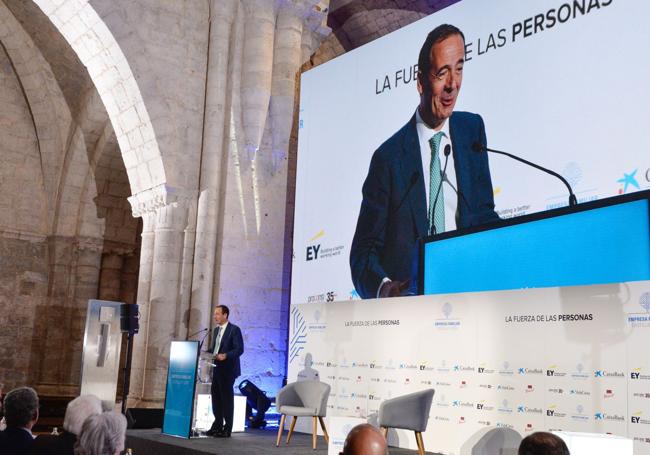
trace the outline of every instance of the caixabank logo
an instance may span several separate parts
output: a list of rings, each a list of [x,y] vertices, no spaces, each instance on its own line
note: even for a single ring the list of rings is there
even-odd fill
[[[522,414],[526,414],[543,415],[543,409],[540,407],[529,407],[523,404],[521,404],[517,406],[517,413]]]
[[[623,177],[618,179],[617,181],[620,185],[618,192],[620,194],[625,194],[631,189],[641,189],[637,179],[638,168],[628,172],[623,172]]]
[[[595,370],[593,376],[595,378],[621,379],[624,379],[626,376],[624,372],[623,371],[609,370]]]
[[[540,368],[533,368],[519,367],[516,372],[520,375],[543,375],[544,371]]]
[[[625,422],[625,416],[621,414],[611,413],[606,413],[602,411],[598,411],[594,413],[594,420],[597,421],[623,422]]]

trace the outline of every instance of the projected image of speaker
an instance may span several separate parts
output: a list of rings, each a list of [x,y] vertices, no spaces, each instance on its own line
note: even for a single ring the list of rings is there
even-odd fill
[[[248,426],[252,428],[260,428],[266,426],[265,414],[271,405],[271,399],[267,397],[265,392],[260,389],[254,384],[248,380],[244,380],[238,386],[240,393],[247,398],[246,415]],[[252,410],[256,409],[256,413],[253,417]]]
[[[122,304],[120,310],[121,317],[120,318],[120,324],[121,332],[126,333],[138,333],[139,329],[139,306],[136,304]]]

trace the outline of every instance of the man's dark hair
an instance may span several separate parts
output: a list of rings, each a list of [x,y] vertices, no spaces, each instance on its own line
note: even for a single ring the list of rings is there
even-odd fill
[[[3,404],[4,410],[4,416],[8,427],[26,427],[34,418],[37,413],[39,406],[38,396],[35,390],[29,387],[21,387],[12,390],[5,396]]]
[[[564,441],[554,434],[546,432],[536,432],[523,439],[519,447],[518,455],[570,455],[569,451]]]
[[[230,314],[229,308],[225,305],[218,305],[214,308],[221,308],[223,314],[229,317],[229,312]]]
[[[420,75],[425,76],[429,74],[431,65],[430,56],[432,47],[436,44],[453,35],[460,35],[465,43],[465,37],[461,30],[454,26],[449,24],[442,24],[431,31],[428,35],[420,51],[418,61],[418,70]],[[421,82],[425,80],[427,79],[422,79]]]

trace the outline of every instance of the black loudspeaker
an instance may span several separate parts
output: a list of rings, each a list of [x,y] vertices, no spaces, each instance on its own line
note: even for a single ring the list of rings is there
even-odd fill
[[[121,332],[125,332],[138,333],[139,329],[139,308],[137,304],[122,304],[120,308],[120,324]]]
[[[145,429],[162,428],[163,420],[163,409],[147,408],[129,408],[126,413],[127,420],[129,429]]]

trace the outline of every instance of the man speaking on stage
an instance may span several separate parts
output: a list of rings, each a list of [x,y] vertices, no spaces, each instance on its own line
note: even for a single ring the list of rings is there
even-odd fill
[[[214,317],[215,327],[209,351],[213,354],[214,364],[211,391],[212,407],[215,420],[207,435],[217,437],[230,437],[233,425],[234,403],[234,394],[233,390],[235,379],[241,374],[240,363],[240,357],[244,351],[244,345],[241,331],[239,327],[229,322],[229,308],[224,305],[217,305],[214,311]]]
[[[465,41],[463,33],[455,26],[444,24],[429,33],[419,53],[417,85],[420,101],[410,121],[374,152],[362,191],[363,199],[351,248],[350,263],[353,282],[361,298],[394,297],[413,290],[417,239],[447,231],[482,224],[499,218],[494,209],[493,193],[487,154],[473,152],[472,143],[487,144],[483,120],[479,115],[466,112],[453,112],[461,86],[465,59]]]

